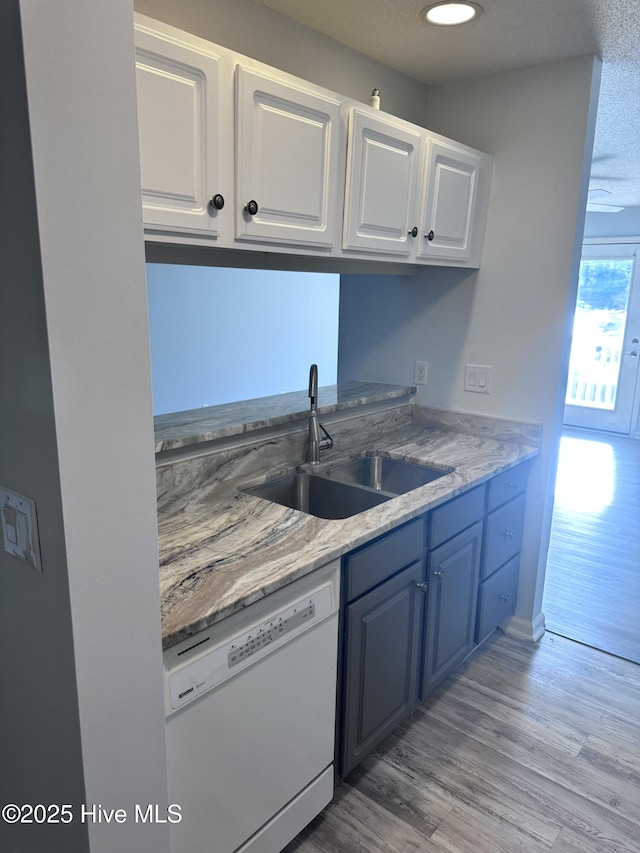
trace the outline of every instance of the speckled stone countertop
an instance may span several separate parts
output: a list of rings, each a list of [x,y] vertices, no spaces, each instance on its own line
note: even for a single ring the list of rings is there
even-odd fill
[[[254,431],[304,419],[308,416],[309,401],[308,389],[273,396],[161,415],[154,417],[155,449],[157,453]],[[363,382],[350,382],[339,385],[323,386],[319,389],[318,415],[322,417],[330,413],[390,399],[408,397],[416,392],[416,387]]]
[[[249,483],[246,476],[199,487],[177,506],[167,505],[159,517],[163,648],[167,648],[343,554],[537,454],[540,435],[535,425],[515,425],[481,418],[479,425],[472,417],[443,414],[442,418],[434,417],[434,411],[407,405],[404,420],[396,413],[397,425],[390,433],[365,436],[356,419],[337,446],[327,454],[322,469],[374,451],[402,459],[453,467],[454,471],[433,482],[344,520],[320,519],[238,491]]]

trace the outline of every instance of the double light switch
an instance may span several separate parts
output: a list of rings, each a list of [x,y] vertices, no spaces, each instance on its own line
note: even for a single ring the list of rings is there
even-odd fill
[[[492,367],[488,365],[483,365],[467,364],[465,367],[465,377],[464,390],[479,393],[489,394],[491,391]]]

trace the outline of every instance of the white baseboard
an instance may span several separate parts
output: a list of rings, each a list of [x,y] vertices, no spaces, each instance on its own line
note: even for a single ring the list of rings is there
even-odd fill
[[[545,630],[545,620],[544,613],[540,612],[533,621],[517,616],[512,616],[501,625],[502,630],[509,636],[530,642],[538,642],[544,634]]]

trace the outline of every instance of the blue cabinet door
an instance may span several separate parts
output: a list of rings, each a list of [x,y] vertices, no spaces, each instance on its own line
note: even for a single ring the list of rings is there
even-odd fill
[[[482,522],[478,522],[429,554],[427,566],[428,600],[421,692],[421,700],[425,699],[438,684],[445,679],[472,650],[475,644],[475,627],[482,538]]]

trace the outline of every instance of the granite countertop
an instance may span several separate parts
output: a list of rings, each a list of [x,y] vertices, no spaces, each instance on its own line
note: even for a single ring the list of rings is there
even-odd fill
[[[160,570],[163,645],[165,649],[349,551],[539,453],[535,442],[527,440],[527,433],[503,436],[487,430],[487,434],[468,434],[462,421],[458,431],[445,423],[434,425],[413,423],[366,446],[366,450],[455,469],[435,481],[347,519],[326,521],[239,491],[247,482],[229,480],[209,489],[199,489],[179,510],[159,516]],[[339,456],[333,455],[330,465],[355,457],[356,445],[342,448]]]
[[[243,434],[308,418],[309,402],[308,389],[261,398],[154,416],[155,452],[160,453],[214,440]],[[319,390],[318,416],[382,401],[408,398],[417,391],[415,387],[356,381],[338,385],[322,386]]]

